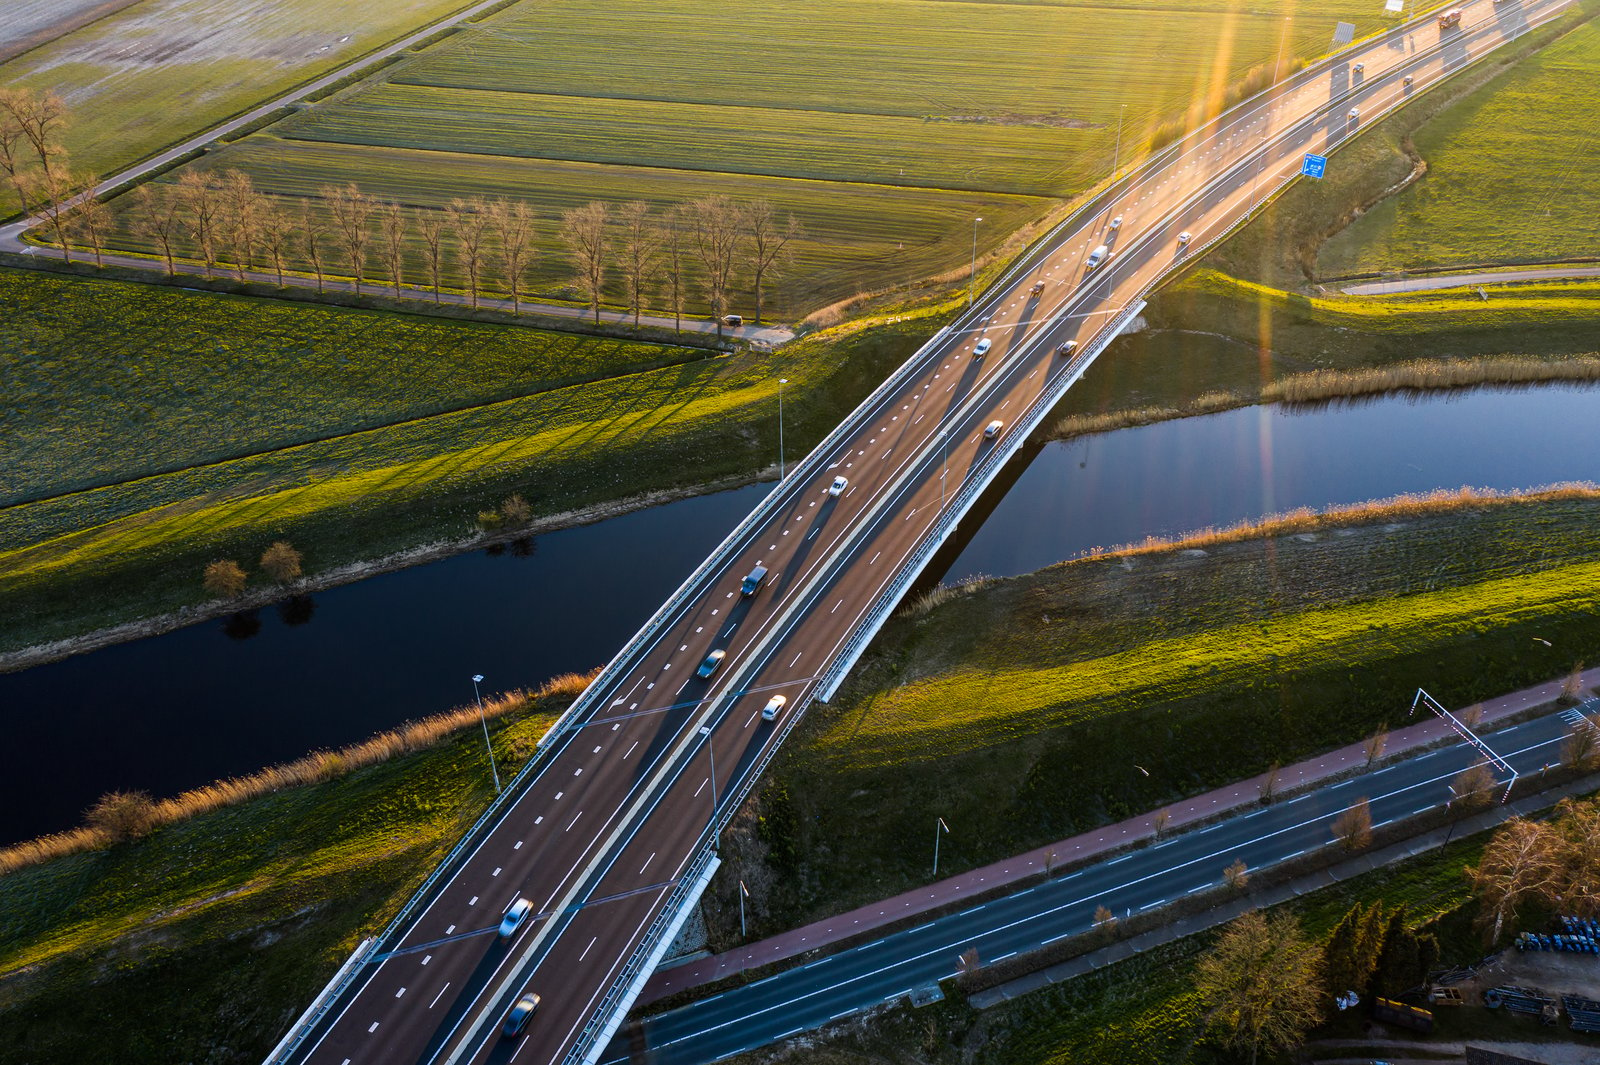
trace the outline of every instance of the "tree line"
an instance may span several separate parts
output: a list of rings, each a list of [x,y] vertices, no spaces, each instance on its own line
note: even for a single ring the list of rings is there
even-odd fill
[[[292,263],[306,262],[320,293],[332,276],[348,277],[359,296],[376,264],[399,299],[407,285],[430,290],[436,303],[443,299],[444,280],[453,264],[471,307],[498,291],[519,311],[536,257],[540,222],[527,203],[503,198],[455,198],[441,210],[408,207],[374,197],[352,183],[320,187],[321,209],[308,200],[296,210],[257,190],[247,173],[231,170],[185,170],[174,186],[139,185],[126,221],[130,233],[156,246],[171,277],[182,249],[193,249],[208,275],[227,266],[242,283],[252,270],[270,270],[284,288]],[[793,255],[802,227],[765,200],[739,202],[718,193],[656,211],[650,203],[594,201],[562,212],[556,235],[568,254],[574,283],[599,322],[603,291],[616,278],[636,327],[651,300],[664,300],[680,330],[687,298],[698,290],[721,326],[739,282],[749,281],[756,324],[762,322],[765,289]],[[119,217],[93,195],[95,176],[71,171],[58,136],[71,117],[58,96],[21,89],[0,90],[0,162],[24,213],[40,216],[68,262],[75,244],[89,248],[98,266],[118,229]],[[408,269],[413,245],[421,247],[420,271]]]

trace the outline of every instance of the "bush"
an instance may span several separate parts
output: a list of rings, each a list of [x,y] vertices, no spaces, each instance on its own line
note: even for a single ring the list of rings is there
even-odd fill
[[[260,561],[261,568],[276,582],[284,584],[294,581],[302,576],[302,555],[286,541],[276,541],[263,554]]]
[[[236,598],[244,592],[247,581],[247,575],[241,566],[233,560],[216,560],[206,565],[203,578],[203,583],[206,591],[218,597]]]
[[[149,833],[156,826],[155,805],[151,796],[143,791],[123,792],[117,791],[104,794],[87,813],[85,819],[88,826],[102,833],[112,842],[121,842],[139,838]]]

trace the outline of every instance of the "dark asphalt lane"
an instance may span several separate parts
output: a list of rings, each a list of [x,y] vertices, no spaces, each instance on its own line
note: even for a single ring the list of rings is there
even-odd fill
[[[1375,826],[1446,804],[1454,776],[1480,759],[1466,744],[1457,743],[1104,860],[1024,890],[873,941],[648,1020],[643,1027],[653,1065],[699,1065],[772,1042],[904,995],[910,988],[956,975],[958,955],[974,947],[986,964],[1092,929],[1094,909],[1104,904],[1121,919],[1224,883],[1223,868],[1240,859],[1254,872],[1333,843],[1332,819],[1352,804],[1369,798]],[[1568,727],[1557,712],[1491,734],[1485,739],[1521,773],[1534,773],[1557,760]],[[601,1059],[611,1065],[628,1060],[621,1039]]]
[[[698,571],[581,698],[567,727],[530,776],[385,949],[438,945],[367,964],[293,1055],[293,1060],[320,1063],[511,1061],[540,1064],[583,1059],[600,1003],[636,964],[679,879],[709,841],[713,799],[724,816],[800,716],[825,670],[858,647],[935,528],[947,495],[992,454],[1020,443],[1018,420],[1055,396],[1086,366],[1090,343],[1115,314],[1182,261],[1178,232],[1191,231],[1194,250],[1219,237],[1311,150],[1323,150],[1348,132],[1344,109],[1356,102],[1370,118],[1403,100],[1398,77],[1411,72],[1418,88],[1449,72],[1436,29],[1424,23],[1294,76],[1141,167],[1069,220],[952,327],[919,353],[788,476],[718,554]],[[525,988],[541,993],[544,1004],[524,1038],[503,1044],[494,1033],[505,1012]],[[1449,39],[1485,51],[1505,38],[1487,0],[1472,0],[1465,30]],[[553,918],[525,923],[507,942],[490,936],[451,938],[465,930],[490,927],[519,896]],[[751,601],[738,598],[738,582],[757,562],[769,568],[768,587]],[[1349,98],[1334,77],[1360,54],[1368,72]],[[759,721],[759,704],[774,690],[788,695],[788,708],[775,724]],[[709,683],[691,677],[713,647],[728,655]],[[1566,6],[1567,0],[1525,0],[1515,5],[1542,18]],[[1085,256],[1098,243],[1115,244],[1108,262],[1090,272]],[[850,481],[837,499],[824,491],[836,474]],[[1077,339],[1081,354],[1062,359],[1055,345]],[[993,418],[1004,423],[994,440],[981,430]],[[973,349],[979,335],[993,343],[981,359]],[[1126,219],[1113,238],[1107,224],[1114,213]]]

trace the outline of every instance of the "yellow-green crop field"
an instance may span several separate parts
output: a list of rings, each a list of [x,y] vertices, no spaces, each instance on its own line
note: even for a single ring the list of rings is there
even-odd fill
[[[1600,170],[1600,99],[1593,89],[1600,83],[1600,26],[1590,20],[1546,49],[1528,57],[1494,83],[1475,92],[1415,131],[1415,150],[1428,164],[1426,176],[1403,192],[1378,204],[1323,246],[1317,260],[1318,274],[1331,277],[1363,272],[1473,264],[1532,263],[1592,256],[1600,245],[1600,210],[1596,209],[1595,176]]]
[[[806,237],[772,293],[771,307],[792,318],[854,294],[950,271],[971,255],[972,219],[982,215],[978,244],[989,247],[1108,173],[1119,139],[1126,159],[1158,125],[1200,100],[1218,97],[1252,66],[1324,49],[1338,18],[1372,30],[1379,22],[1368,0],[1331,0],[1312,14],[1288,0],[1246,5],[1236,0],[1138,1],[1115,8],[1083,3],[935,3],[928,0],[807,0],[779,6],[741,0],[692,5],[684,0],[522,2],[384,70],[379,76],[192,164],[245,170],[269,194],[299,201],[326,185],[354,182],[376,196],[426,209],[473,194],[523,199],[535,207],[544,225],[534,289],[558,297],[571,272],[554,231],[561,210],[591,200],[642,200],[664,206],[719,192],[739,200],[766,199],[802,222]]]

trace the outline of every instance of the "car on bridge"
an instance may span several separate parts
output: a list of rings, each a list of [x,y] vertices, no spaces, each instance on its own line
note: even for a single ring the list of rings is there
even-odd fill
[[[838,497],[842,495],[847,488],[849,483],[847,478],[843,476],[836,476],[833,480],[828,489],[827,494],[832,497]]]
[[[772,696],[765,705],[761,713],[762,720],[773,721],[786,705],[786,697],[780,694]]]
[[[980,358],[985,355],[992,345],[992,339],[983,336],[976,344],[973,350],[974,357]]]
[[[1107,245],[1103,244],[1094,249],[1090,254],[1086,262],[1086,270],[1093,270],[1103,263],[1110,253],[1110,249]]]
[[[696,671],[697,676],[702,679],[708,679],[715,673],[726,656],[726,651],[722,649],[715,649],[707,656]]]
[[[542,999],[537,993],[529,993],[522,996],[509,1012],[503,1025],[501,1031],[503,1037],[514,1037],[520,1035],[526,1028],[529,1022],[538,1009]]]
[[[993,439],[998,436],[1004,426],[1003,420],[996,419],[990,422],[985,428],[983,434],[986,439]]]
[[[1076,350],[1079,343],[1075,340],[1068,340],[1057,346],[1057,355],[1066,356],[1071,356]]]
[[[531,900],[524,898],[519,898],[506,911],[499,926],[498,935],[502,938],[510,938],[526,920],[532,909]]]

